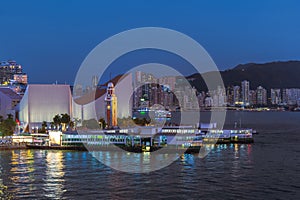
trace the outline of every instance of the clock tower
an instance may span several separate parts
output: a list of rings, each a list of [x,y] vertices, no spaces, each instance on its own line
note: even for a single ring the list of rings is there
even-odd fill
[[[107,128],[112,128],[117,126],[117,98],[115,94],[115,90],[114,86],[112,82],[109,82],[107,88],[105,99],[106,104],[105,105],[106,116]]]

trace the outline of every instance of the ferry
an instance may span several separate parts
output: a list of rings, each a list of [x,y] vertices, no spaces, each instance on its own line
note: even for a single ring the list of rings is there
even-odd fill
[[[203,142],[208,143],[215,143],[219,144],[230,143],[252,143],[254,142],[253,137],[253,130],[251,129],[234,129],[226,130],[212,129],[214,130],[204,131],[201,133],[203,140]]]
[[[33,143],[29,144],[28,148],[33,146],[37,149],[40,145],[43,148],[48,148],[52,146],[56,149],[60,147],[63,149],[78,147],[78,149],[82,149],[84,147],[101,150],[110,149],[110,147],[117,146],[128,151],[138,152],[147,151],[154,151],[161,148],[167,147],[173,149],[193,149],[199,150],[202,145],[209,144],[247,143],[253,143],[253,129],[247,129],[238,128],[232,129],[219,129],[214,126],[209,126],[198,128],[191,126],[166,126],[162,128],[153,127],[144,127],[124,129],[106,130],[94,130],[84,131],[79,134],[76,132],[71,132],[49,131],[48,137],[39,137],[38,141],[35,139]]]

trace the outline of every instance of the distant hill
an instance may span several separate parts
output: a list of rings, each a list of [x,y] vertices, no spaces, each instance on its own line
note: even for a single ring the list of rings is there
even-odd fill
[[[225,86],[237,85],[241,85],[241,81],[246,80],[250,81],[250,88],[253,89],[257,88],[260,85],[269,90],[272,88],[300,88],[300,61],[289,61],[285,62],[273,62],[261,64],[252,63],[239,65],[231,69],[220,72],[224,82]],[[200,74],[194,74],[187,77],[191,84],[196,87],[198,91],[207,90],[206,84]],[[217,72],[208,72],[204,75],[210,76]]]

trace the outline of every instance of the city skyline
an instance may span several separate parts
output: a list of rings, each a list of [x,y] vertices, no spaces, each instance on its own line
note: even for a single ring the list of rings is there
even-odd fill
[[[1,34],[0,41],[0,199],[205,199],[295,199],[299,198],[300,134],[300,27],[298,22],[300,18],[300,0],[211,1],[197,0],[184,1],[138,0],[123,1],[75,0],[64,1],[60,0],[11,0],[1,2],[0,15]]]
[[[261,63],[273,61],[300,60],[298,53],[300,49],[299,29],[296,23],[300,16],[296,9],[300,4],[296,1],[285,2],[281,1],[263,1],[247,3],[237,1],[227,2],[205,2],[192,1],[187,4],[176,1],[171,4],[166,2],[154,1],[146,3],[135,1],[125,3],[119,2],[122,6],[114,7],[114,3],[105,3],[92,1],[87,4],[79,1],[65,2],[46,1],[41,4],[37,2],[33,3],[18,1],[4,2],[1,8],[1,18],[0,25],[8,30],[17,30],[3,32],[0,41],[2,48],[0,60],[14,59],[19,61],[30,75],[30,83],[51,83],[57,82],[72,84],[77,70],[89,51],[102,41],[119,32],[138,27],[153,26],[170,28],[184,33],[192,37],[204,47],[213,58],[220,70],[231,68],[239,64],[253,62]],[[121,68],[130,67],[150,61],[159,61],[175,68],[181,69],[185,76],[194,73],[190,66],[183,70],[186,63],[170,54],[158,52],[134,52],[113,63],[112,69],[120,67],[119,63],[124,63]],[[10,8],[14,8],[14,16],[10,12]],[[43,68],[43,74],[40,73],[40,68]],[[272,15],[278,12],[282,15]]]

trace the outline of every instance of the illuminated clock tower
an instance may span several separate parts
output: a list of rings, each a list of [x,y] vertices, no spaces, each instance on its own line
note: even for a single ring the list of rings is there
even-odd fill
[[[107,90],[105,98],[106,106],[106,120],[108,127],[108,128],[112,128],[117,126],[117,98],[115,94],[115,90],[114,86],[112,82],[110,82],[109,84],[108,82]]]

